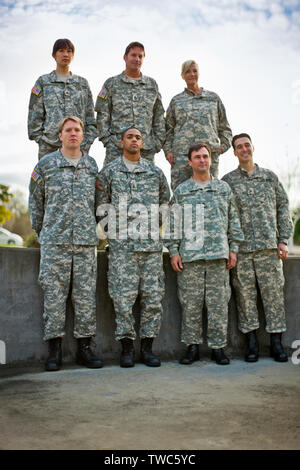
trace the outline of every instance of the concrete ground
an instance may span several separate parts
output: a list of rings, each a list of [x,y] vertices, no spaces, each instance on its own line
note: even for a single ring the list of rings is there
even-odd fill
[[[229,366],[218,366],[207,358],[187,367],[174,362],[164,362],[160,368],[152,368],[139,364],[130,369],[123,369],[116,365],[106,365],[103,369],[93,370],[69,364],[57,372],[44,372],[42,368],[17,370],[0,365],[0,449],[36,449],[158,450],[282,449],[300,450],[300,365],[293,365],[290,358],[286,364],[275,363],[272,359],[266,357],[253,364],[246,364],[243,360],[233,359]]]

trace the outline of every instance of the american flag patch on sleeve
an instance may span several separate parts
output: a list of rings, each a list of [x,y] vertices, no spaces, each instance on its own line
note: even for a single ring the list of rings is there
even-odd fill
[[[37,97],[41,91],[38,87],[33,87],[32,89],[32,93],[36,95]]]
[[[31,176],[34,181],[36,182],[37,180],[40,176],[39,174],[34,171],[33,171]]]
[[[103,99],[107,98],[106,97],[106,93],[107,95],[106,90],[103,89],[99,92],[98,97],[99,97]]]

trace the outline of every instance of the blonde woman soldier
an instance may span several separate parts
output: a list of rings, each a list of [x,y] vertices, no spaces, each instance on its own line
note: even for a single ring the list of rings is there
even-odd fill
[[[186,81],[186,87],[183,92],[173,97],[167,110],[166,119],[166,140],[163,148],[167,159],[171,166],[171,185],[173,192],[178,185],[192,176],[191,168],[188,164],[188,160],[187,151],[192,144],[199,141],[209,145],[212,152],[211,175],[218,178],[218,171],[219,155],[227,151],[231,145],[232,133],[226,115],[225,108],[220,98],[216,93],[209,91],[198,85],[199,73],[199,68],[197,64],[194,60],[188,60],[182,64],[181,76]]]

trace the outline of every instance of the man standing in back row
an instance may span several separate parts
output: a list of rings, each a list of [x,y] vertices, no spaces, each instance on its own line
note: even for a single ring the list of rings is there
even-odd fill
[[[122,155],[122,149],[120,143],[122,134],[124,130],[132,126],[136,126],[141,132],[143,136],[144,145],[141,151],[141,157],[154,161],[154,155],[161,150],[165,137],[165,131],[164,110],[157,84],[153,78],[142,75],[141,69],[145,55],[144,46],[138,42],[132,42],[127,46],[124,56],[124,60],[126,65],[125,70],[119,75],[107,79],[97,97],[95,108],[97,115],[97,125],[99,137],[106,149],[105,165],[111,162]]]
[[[287,256],[288,251],[287,246],[288,240],[292,233],[292,224],[289,214],[288,197],[277,176],[271,171],[260,167],[252,161],[254,149],[250,136],[246,132],[233,137],[232,144],[234,152],[239,161],[239,168],[225,175],[222,179],[230,185],[235,195],[245,239],[240,246],[236,267],[232,271],[232,279],[236,294],[236,299],[239,318],[239,328],[246,336],[248,346],[245,358],[246,362],[257,362],[259,351],[256,335],[256,331],[259,327],[257,304],[257,283],[261,294],[266,322],[266,330],[271,336],[271,355],[277,362],[286,362],[288,358],[281,345],[281,335],[286,329],[283,286],[284,282],[282,262]]]

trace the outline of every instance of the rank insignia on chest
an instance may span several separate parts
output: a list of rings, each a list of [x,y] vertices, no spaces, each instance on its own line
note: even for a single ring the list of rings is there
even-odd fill
[[[40,175],[38,174],[34,171],[33,171],[31,176],[34,181],[36,182],[40,176]]]
[[[103,98],[101,99],[105,99],[107,94],[106,89],[105,91],[104,89],[100,91],[98,95],[98,97]]]
[[[101,191],[105,190],[104,189],[104,187],[103,183],[100,182],[96,180],[95,185],[95,187]]]
[[[41,91],[38,87],[33,87],[32,89],[32,93],[36,95],[37,97]]]

